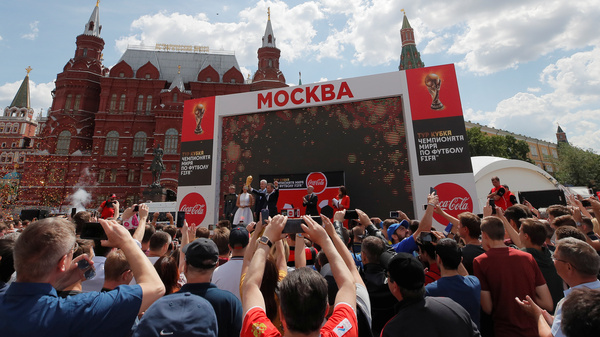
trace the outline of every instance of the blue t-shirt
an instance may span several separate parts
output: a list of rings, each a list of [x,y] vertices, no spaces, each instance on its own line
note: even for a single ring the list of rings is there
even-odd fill
[[[481,287],[479,279],[476,277],[471,275],[464,277],[460,275],[454,275],[456,276],[444,277],[425,286],[426,292],[426,296],[439,297],[448,297],[460,304],[463,308],[469,312],[474,323],[480,328],[480,305]]]
[[[392,246],[394,250],[398,253],[402,252],[412,254],[412,252],[417,250],[419,248],[418,247],[413,236],[413,235],[410,236],[397,243]]]
[[[34,336],[38,337],[49,336],[83,336],[90,337],[94,336],[103,337],[108,336],[115,337],[128,335],[140,308],[142,301],[142,290],[139,285],[129,286],[120,286],[109,292],[96,292],[84,293],[64,298],[58,297],[55,289],[49,283],[35,283],[13,282],[0,299],[0,331],[3,336]]]

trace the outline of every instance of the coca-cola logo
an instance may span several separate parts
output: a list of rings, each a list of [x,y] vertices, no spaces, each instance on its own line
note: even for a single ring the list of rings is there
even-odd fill
[[[306,182],[306,186],[313,186],[315,195],[316,194],[318,194],[322,192],[326,189],[327,185],[327,179],[325,175],[321,172],[311,172],[307,177]]]
[[[203,196],[199,194],[194,192],[186,195],[183,199],[180,204],[179,210],[186,213],[185,217],[188,224],[191,225],[191,224],[200,225],[206,217],[207,207],[206,202]]]
[[[451,216],[456,217],[461,213],[466,212],[473,212],[473,202],[468,192],[460,185],[453,183],[446,182],[435,186],[440,203],[439,204],[442,209]],[[434,213],[434,219],[445,226],[447,224],[447,220],[437,213]]]

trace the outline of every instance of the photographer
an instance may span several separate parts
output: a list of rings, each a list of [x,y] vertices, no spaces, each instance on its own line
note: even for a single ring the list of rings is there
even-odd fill
[[[119,216],[119,211],[120,205],[118,200],[116,200],[116,195],[112,194],[106,201],[102,202],[100,206],[97,210],[100,215],[100,218],[107,219],[111,218],[116,220]]]

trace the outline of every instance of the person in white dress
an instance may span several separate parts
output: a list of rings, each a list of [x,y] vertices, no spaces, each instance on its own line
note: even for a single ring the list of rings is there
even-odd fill
[[[254,205],[254,199],[252,195],[248,191],[248,186],[244,184],[243,189],[243,193],[239,194],[236,203],[236,205],[238,208],[234,216],[233,225],[237,225],[241,222],[246,225],[253,221],[252,209]]]

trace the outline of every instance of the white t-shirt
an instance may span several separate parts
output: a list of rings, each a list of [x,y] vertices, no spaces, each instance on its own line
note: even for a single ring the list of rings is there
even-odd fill
[[[219,289],[229,291],[235,295],[241,302],[241,297],[239,289],[240,288],[241,270],[243,262],[243,257],[232,257],[228,262],[216,268],[213,274],[211,282],[215,284]]]
[[[105,279],[104,270],[104,265],[107,257],[101,256],[95,256],[91,259],[94,263],[93,265],[96,272],[96,276],[90,280],[86,280],[82,282],[82,292],[102,291],[101,290],[104,284]]]

